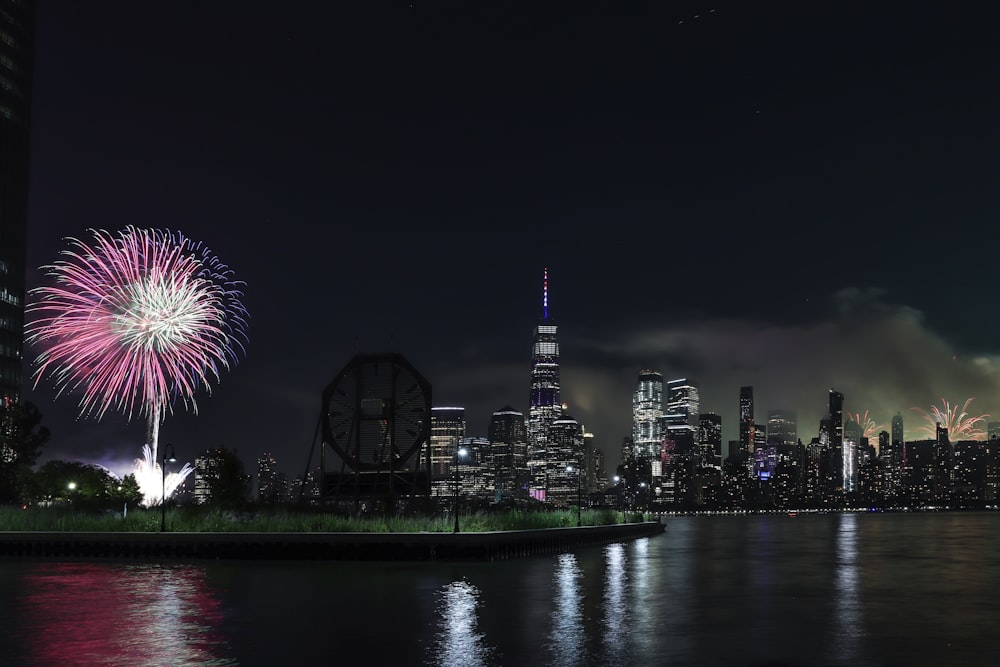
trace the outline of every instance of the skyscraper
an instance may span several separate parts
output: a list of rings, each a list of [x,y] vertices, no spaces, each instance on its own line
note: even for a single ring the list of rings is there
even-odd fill
[[[829,440],[829,448],[831,455],[830,482],[834,488],[843,489],[844,459],[843,436],[843,394],[830,388],[828,398]]]
[[[548,480],[546,499],[558,506],[576,505],[578,492],[582,493],[582,489],[585,485],[585,478],[577,478],[587,473],[583,470],[584,456],[584,431],[578,421],[568,414],[563,414],[551,424],[549,433]]]
[[[891,425],[891,450],[892,452],[891,461],[898,470],[896,471],[897,477],[905,465],[904,458],[905,454],[904,439],[904,429],[903,418],[899,412],[892,418]]]
[[[559,366],[559,350],[557,338],[557,325],[549,315],[548,298],[548,277],[546,268],[543,273],[542,314],[535,327],[532,354],[528,426],[528,463],[533,490],[544,492],[547,486],[549,428],[561,414]]]
[[[432,488],[432,494],[439,496],[449,495],[454,491],[451,487],[451,475],[460,440],[465,437],[466,425],[464,407],[432,407],[429,440]]]
[[[797,417],[795,411],[784,409],[768,411],[767,434],[767,444],[776,448],[779,454],[787,456],[794,448],[797,443]]]
[[[462,458],[454,460],[455,464],[461,466],[451,478],[458,477],[462,495],[468,495],[473,498],[493,500],[495,496],[494,476],[492,471],[491,450],[491,444],[488,438],[478,437],[462,437],[457,444],[458,448],[467,452]]]
[[[752,386],[743,386],[740,388],[739,401],[739,415],[740,419],[739,430],[740,451],[741,455],[751,455],[754,451],[755,434],[754,413],[754,399]]]
[[[491,447],[495,485],[498,499],[526,497],[527,471],[527,434],[524,415],[508,405],[493,414],[489,426],[488,437]]]
[[[633,409],[632,440],[636,455],[652,459],[656,458],[659,453],[662,442],[659,421],[663,414],[663,376],[658,372],[646,369],[639,372],[637,387],[633,395]]]
[[[680,448],[686,454],[695,453],[698,442],[699,428],[699,394],[696,384],[686,378],[668,380],[666,402],[665,421],[670,437]]]
[[[703,465],[708,465],[720,468],[722,459],[722,416],[714,413],[701,413],[699,417],[700,433],[699,440]]]
[[[843,425],[842,458],[843,463],[842,478],[842,485],[844,492],[852,492],[857,490],[858,472],[860,461],[862,430],[861,426],[857,421],[849,420]]]
[[[33,0],[19,0],[15,2],[4,2],[0,17],[0,401],[20,398],[23,343],[29,162],[29,145],[33,68],[35,4]]]

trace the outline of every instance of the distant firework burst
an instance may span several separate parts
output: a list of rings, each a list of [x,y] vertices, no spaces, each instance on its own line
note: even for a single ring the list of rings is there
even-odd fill
[[[953,408],[943,397],[941,403],[942,409],[932,404],[929,411],[914,407],[913,410],[923,415],[928,422],[920,430],[920,435],[930,439],[937,438],[936,428],[938,424],[948,429],[949,440],[953,441],[966,440],[982,440],[986,438],[986,432],[977,425],[989,418],[989,413],[976,416],[969,416],[969,408],[975,397],[969,397],[960,410],[956,404]]]
[[[847,413],[848,419],[860,425],[862,429],[862,437],[870,439],[876,438],[879,431],[884,429],[883,425],[876,423],[874,419],[869,416],[869,411],[866,410],[863,414],[857,413]]]
[[[196,392],[202,388],[211,394],[211,382],[220,380],[220,371],[234,366],[246,340],[246,312],[241,303],[241,283],[234,280],[232,271],[202,245],[177,232],[129,226],[116,234],[92,229],[90,241],[70,238],[60,260],[44,268],[53,285],[32,289],[26,339],[43,350],[36,359],[35,385],[48,374],[60,392],[80,392],[80,415],[101,419],[110,408],[132,417],[136,414],[147,417],[150,455],[143,458],[156,463],[159,422],[178,399],[197,414]],[[138,470],[139,478],[151,472]]]

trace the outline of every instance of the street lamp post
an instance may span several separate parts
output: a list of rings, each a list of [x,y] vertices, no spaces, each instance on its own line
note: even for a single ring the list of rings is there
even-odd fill
[[[165,492],[166,462],[174,463],[176,459],[173,445],[168,443],[164,449],[161,466],[162,481],[161,494],[161,527],[160,532],[165,532],[165,522],[166,496]]]
[[[577,526],[582,527],[581,510],[582,505],[581,488],[581,471],[579,467],[575,468],[571,465],[567,467],[567,472],[571,473],[575,472],[577,479]]]
[[[622,516],[622,524],[626,523],[625,488],[622,478],[616,475],[614,479],[616,486],[620,486],[619,491],[618,498]]]
[[[463,447],[456,450],[455,463],[454,502],[454,528],[453,532],[457,534],[460,532],[459,521],[459,469],[461,458],[466,456],[468,450]]]

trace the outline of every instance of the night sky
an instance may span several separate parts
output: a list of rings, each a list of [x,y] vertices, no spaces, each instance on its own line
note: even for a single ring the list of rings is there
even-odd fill
[[[266,449],[293,475],[304,469],[321,407],[320,394],[356,352],[400,351],[433,385],[434,405],[465,405],[469,435],[485,436],[491,413],[508,404],[527,413],[532,329],[540,314],[542,269],[550,269],[550,311],[560,326],[562,398],[614,464],[631,426],[631,395],[641,368],[698,381],[703,409],[723,415],[724,440],[735,439],[739,386],[754,385],[758,421],[777,408],[797,409],[804,442],[816,435],[831,386],[845,394],[845,410],[869,414],[884,426],[900,410],[912,438],[923,421],[911,408],[976,396],[972,411],[1000,415],[996,296],[1000,154],[1000,42],[985,3],[758,2],[706,3],[384,3],[164,2],[45,0],[38,9],[29,234],[29,288],[43,281],[37,267],[56,260],[67,236],[85,237],[87,228],[166,227],[203,241],[244,280],[250,344],[239,365],[198,401],[201,413],[168,415],[159,435],[186,461],[217,445],[237,449],[251,472]],[[76,421],[76,398],[59,397],[45,380],[26,397],[39,405],[53,434],[46,456],[100,462],[125,472],[142,445],[145,423],[116,416]]]

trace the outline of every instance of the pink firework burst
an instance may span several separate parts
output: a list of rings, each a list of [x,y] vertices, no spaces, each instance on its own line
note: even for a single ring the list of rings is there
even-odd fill
[[[928,423],[920,428],[920,435],[929,439],[936,438],[936,428],[938,424],[948,429],[950,441],[969,440],[981,440],[986,438],[986,432],[976,425],[990,418],[989,413],[976,416],[969,416],[968,410],[975,397],[969,397],[960,410],[956,404],[953,408],[943,397],[941,401],[942,409],[934,405],[930,406],[930,411],[915,407],[911,409],[923,415]]]
[[[869,412],[867,409],[863,415],[859,413],[847,413],[848,419],[860,425],[862,429],[862,436],[870,440],[875,438],[880,430],[884,429],[883,425],[876,423],[874,419],[869,416]]]
[[[244,347],[247,314],[241,303],[241,283],[234,280],[232,271],[203,246],[178,233],[130,226],[116,234],[92,229],[89,242],[71,238],[61,260],[44,268],[53,285],[33,289],[27,311],[33,316],[27,327],[27,341],[44,350],[36,357],[35,386],[47,374],[54,382],[59,392],[79,392],[80,415],[100,418],[111,408],[131,418],[136,414],[147,417],[153,462],[156,458],[159,422],[177,400],[197,414],[196,392],[203,389],[210,393],[212,381],[220,381],[220,372],[233,366]]]

